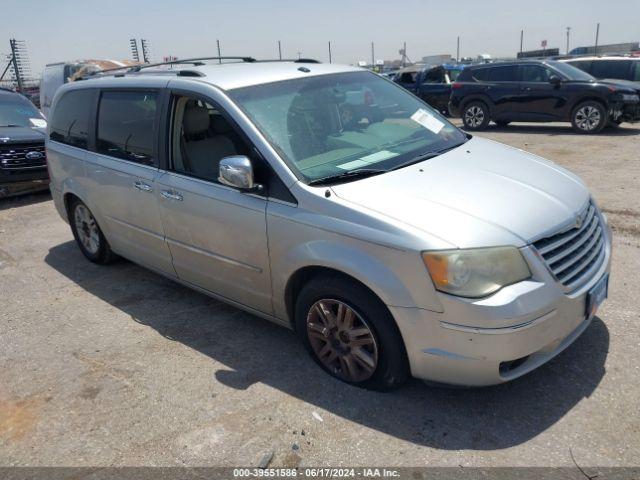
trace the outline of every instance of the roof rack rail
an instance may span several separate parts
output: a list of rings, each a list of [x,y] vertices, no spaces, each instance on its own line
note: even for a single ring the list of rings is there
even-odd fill
[[[103,70],[99,70],[87,73],[87,75],[79,78],[78,80],[88,78],[86,77],[99,76],[106,73],[116,72],[124,70],[124,73],[131,73],[138,72],[144,69],[154,67],[168,65],[191,64],[189,65],[199,66],[204,65],[204,60],[239,60],[250,63],[258,61],[255,58],[246,56],[242,57],[238,56],[216,56],[214,57],[202,57],[183,59],[164,62],[137,64],[139,65],[127,65]]]
[[[160,66],[173,65],[186,65],[200,66],[204,65],[204,61],[211,60],[239,60],[246,63],[265,62],[284,62],[321,64],[321,62],[315,59],[308,58],[290,59],[270,59],[258,60],[252,57],[246,56],[215,56],[211,57],[200,57],[153,63],[147,63],[135,65],[129,65],[90,72],[83,76],[75,80],[84,80],[91,77],[98,77],[103,75],[123,75],[127,73],[137,73],[144,69]],[[116,72],[123,72],[119,74]]]

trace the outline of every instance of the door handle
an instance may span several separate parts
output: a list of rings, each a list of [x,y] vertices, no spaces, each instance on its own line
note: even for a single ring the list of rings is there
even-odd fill
[[[152,191],[152,187],[149,185],[145,183],[140,181],[136,181],[135,183],[134,181],[134,188],[138,189],[138,190],[146,192],[150,192]]]
[[[181,201],[183,200],[183,196],[180,194],[172,190],[165,190],[161,192],[161,196],[166,199]]]

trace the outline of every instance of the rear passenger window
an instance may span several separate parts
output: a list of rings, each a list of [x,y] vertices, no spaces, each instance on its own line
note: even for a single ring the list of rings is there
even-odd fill
[[[489,76],[489,68],[482,68],[484,69],[473,70],[471,74],[473,78],[477,81],[487,81]],[[463,71],[463,74],[467,73]]]
[[[87,148],[89,115],[91,110],[95,91],[87,89],[85,90],[75,90],[65,93],[58,101],[50,119],[50,139],[62,143],[81,148]]]
[[[527,82],[548,82],[550,77],[549,70],[541,66],[537,65],[521,65],[521,77],[522,81]]]
[[[592,67],[590,72],[594,77],[599,78],[626,79],[629,79],[629,69],[631,61],[623,60],[598,60],[593,62]]]
[[[102,91],[98,112],[97,131],[97,151],[103,154],[147,165],[156,165],[157,163],[154,157],[154,148],[155,138],[154,131],[157,103],[157,93],[145,91]]]
[[[518,68],[515,64],[510,66],[505,66],[495,67],[490,69],[489,79],[490,81],[505,82],[511,82],[518,81]]]

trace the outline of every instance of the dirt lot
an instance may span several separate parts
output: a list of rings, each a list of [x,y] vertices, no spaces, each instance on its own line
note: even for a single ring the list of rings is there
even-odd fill
[[[454,390],[429,387],[415,380],[395,393],[377,394],[349,387],[323,374],[310,360],[291,332],[198,294],[125,261],[105,268],[90,264],[82,256],[46,193],[0,202],[0,465],[65,465],[72,466],[141,465],[256,465],[264,455],[273,452],[272,466],[316,465],[571,466],[574,461],[585,466],[637,466],[640,458],[640,305],[640,127],[628,127],[591,137],[575,136],[567,126],[517,126],[489,129],[484,136],[545,156],[579,174],[588,184],[615,229],[614,261],[609,300],[579,341],[550,363],[511,384],[476,390]]]

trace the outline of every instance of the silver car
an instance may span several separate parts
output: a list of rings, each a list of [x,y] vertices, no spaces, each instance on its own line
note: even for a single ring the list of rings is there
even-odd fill
[[[303,62],[260,62],[249,58],[220,64],[199,60],[101,75],[61,87],[52,106],[47,147],[53,198],[60,215],[68,221],[82,253],[92,262],[108,263],[120,255],[178,282],[294,330],[316,362],[331,375],[354,385],[380,390],[394,388],[411,376],[440,383],[477,386],[507,382],[545,363],[571,344],[588,326],[607,293],[611,254],[611,230],[583,182],[570,172],[540,157],[462,132],[426,104],[393,83],[373,73],[353,67]]]

